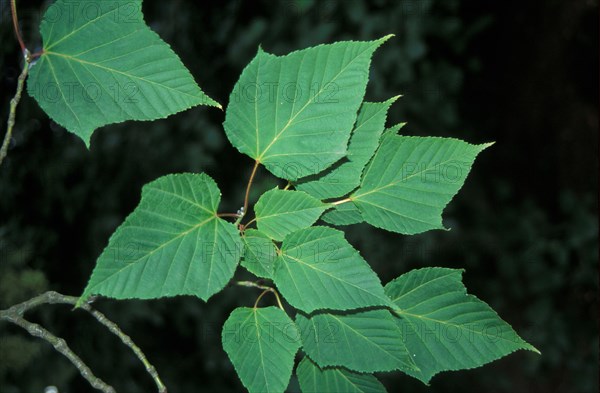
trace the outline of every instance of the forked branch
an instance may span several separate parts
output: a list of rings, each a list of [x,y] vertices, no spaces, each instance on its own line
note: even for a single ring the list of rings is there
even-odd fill
[[[15,324],[25,329],[32,335],[43,339],[53,345],[55,349],[61,353],[69,359],[79,371],[80,373],[93,387],[106,393],[113,393],[116,391],[112,387],[93,375],[88,366],[70,349],[62,338],[57,337],[42,327],[28,321],[23,318],[24,313],[38,306],[45,304],[67,304],[75,306],[80,298],[63,295],[53,291],[50,291],[43,294],[11,307],[6,310],[0,310],[0,320],[5,320]],[[134,352],[156,384],[159,393],[167,393],[167,389],[161,380],[154,366],[150,364],[146,357],[138,346],[113,322],[100,312],[91,308],[90,304],[85,303],[79,307],[89,313]]]
[[[4,319],[25,329],[31,335],[43,339],[52,345],[57,351],[65,356],[78,370],[82,377],[86,379],[92,387],[106,393],[116,393],[115,389],[93,374],[91,370],[70,348],[63,339],[54,335],[40,325],[30,322],[18,315],[13,313],[1,314],[0,319]]]

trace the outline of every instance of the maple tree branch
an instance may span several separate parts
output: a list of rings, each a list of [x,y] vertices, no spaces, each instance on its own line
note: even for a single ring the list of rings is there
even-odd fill
[[[93,374],[91,370],[69,347],[63,339],[54,335],[40,325],[27,321],[16,312],[1,311],[0,318],[19,326],[26,330],[31,335],[43,339],[52,345],[57,351],[65,356],[78,370],[82,377],[88,381],[91,386],[105,393],[116,393],[115,389]]]
[[[75,306],[80,298],[65,295],[52,291],[48,292],[13,306],[6,310],[0,310],[0,320],[6,320],[22,327],[32,335],[44,339],[53,345],[55,349],[67,357],[75,366],[80,372],[83,377],[94,387],[105,392],[115,393],[114,389],[93,375],[89,369],[78,356],[74,354],[66,344],[63,339],[55,336],[42,327],[25,320],[22,316],[26,312],[34,308],[44,304],[67,304]],[[143,364],[146,370],[155,382],[159,393],[167,393],[167,389],[161,380],[154,366],[150,364],[146,357],[139,347],[133,342],[131,338],[120,329],[115,323],[111,321],[102,313],[94,309],[87,303],[83,303],[80,307],[89,313],[100,323],[105,326],[108,330],[119,338],[123,344],[129,347]]]
[[[0,148],[0,167],[4,159],[7,155],[9,146],[12,138],[13,129],[15,124],[16,110],[21,98],[24,86],[29,70],[30,61],[29,52],[25,48],[25,63],[22,71],[18,79],[17,90],[15,96],[11,99],[10,104],[9,118],[7,124],[7,130],[1,147]]]

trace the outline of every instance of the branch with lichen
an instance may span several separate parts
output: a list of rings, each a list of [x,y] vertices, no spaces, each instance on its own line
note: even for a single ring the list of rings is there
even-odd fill
[[[43,294],[13,306],[5,310],[0,310],[0,320],[5,320],[15,324],[23,328],[33,336],[43,339],[52,345],[59,352],[69,359],[73,365],[77,368],[82,376],[95,388],[105,393],[115,393],[114,388],[95,376],[86,364],[71,350],[63,339],[54,335],[44,328],[23,318],[24,313],[34,308],[44,304],[63,304],[76,305],[80,298],[63,295],[53,291],[50,291]],[[102,313],[94,309],[89,304],[85,303],[79,307],[90,313],[94,318],[120,339],[123,344],[129,347],[143,364],[146,370],[155,382],[159,393],[166,393],[167,389],[161,380],[154,366],[150,364],[146,357],[138,346],[133,342],[131,338],[120,329],[115,323],[111,321]]]
[[[15,95],[10,103],[10,107],[9,116],[7,124],[7,130],[2,144],[0,148],[0,167],[7,154],[10,143],[12,138],[12,134],[15,123],[16,114],[16,110],[21,98],[24,85],[26,79],[29,71],[31,60],[29,53],[25,48],[24,57],[25,62],[21,73],[18,79],[17,90]]]

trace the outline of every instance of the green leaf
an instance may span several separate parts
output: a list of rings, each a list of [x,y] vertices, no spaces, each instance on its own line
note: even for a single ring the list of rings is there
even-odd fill
[[[43,53],[31,70],[27,89],[47,114],[56,122],[77,135],[89,146],[91,135],[95,129],[104,125],[131,120],[152,120],[162,118],[198,105],[220,106],[202,92],[179,58],[165,42],[145,24],[141,10],[142,0],[87,0],[75,2],[67,0],[57,0],[46,12],[40,28],[43,41]]]
[[[241,152],[260,162],[275,175],[292,181],[322,171],[346,155],[348,140],[366,89],[371,58],[375,50],[391,36],[387,36],[376,41],[362,42],[339,42],[328,45],[322,45],[291,53],[285,56],[277,56],[269,54],[260,49],[255,57],[243,72],[232,93],[224,124],[225,131],[232,144]]]
[[[415,372],[418,370],[407,350],[403,341],[403,336],[395,317],[387,310],[380,309],[341,315],[322,313],[307,317],[299,313],[296,318],[296,323],[302,334],[303,349],[311,359],[321,367],[337,366],[360,372],[374,372],[398,370]]]
[[[273,307],[265,308],[238,308],[233,311],[223,326],[222,337],[223,348],[232,362],[241,381],[250,393],[257,392],[283,392],[288,385],[292,372],[295,355],[300,346],[299,333],[293,321],[281,309]]]
[[[350,198],[359,208],[364,218],[369,224],[387,230],[404,234],[415,234],[434,229],[443,229],[441,213],[445,207],[462,186],[477,155],[491,144],[473,145],[456,139],[411,137],[400,136],[389,133],[383,137],[381,145],[365,170],[360,188],[353,193]]]
[[[306,192],[320,199],[326,199],[344,196],[354,190],[360,183],[362,171],[379,146],[380,138],[385,128],[385,124],[389,107],[400,97],[398,96],[387,101],[379,103],[364,102],[361,107],[348,145],[347,160],[335,165],[322,173],[318,174],[296,184],[296,189]]]
[[[389,305],[389,299],[385,296],[379,279],[360,255],[345,239],[343,232],[327,227],[311,227],[292,233],[285,238],[281,248],[281,253],[275,262],[274,280],[281,293],[292,306],[308,313],[318,309],[329,309],[346,310],[364,307]]]
[[[378,381],[376,377],[370,374],[360,374],[341,368],[327,368],[321,369],[307,357],[304,357],[297,367],[296,372],[301,389],[303,393],[386,393],[385,387]]]
[[[337,206],[333,209],[325,212],[321,218],[326,222],[330,224],[339,226],[357,224],[363,222],[364,220],[358,208],[353,202],[347,202]]]
[[[539,353],[537,349],[520,338],[510,326],[499,317],[497,313],[486,304],[472,295],[468,295],[462,281],[462,270],[442,268],[424,268],[407,273],[387,284],[385,290],[396,306],[395,311],[400,317],[399,324],[405,339],[405,343],[415,362],[420,368],[419,372],[408,373],[426,383],[436,374],[442,371],[475,368],[521,349],[525,349]]]
[[[246,229],[242,237],[245,248],[241,265],[249,271],[259,277],[271,279],[273,275],[274,263],[276,256],[276,248],[273,242],[268,236],[257,230],[251,229]]]
[[[195,295],[206,300],[224,287],[234,274],[242,249],[241,241],[236,226],[217,217],[216,213],[220,200],[220,192],[215,182],[206,174],[181,174],[165,176],[144,186],[140,204],[111,237],[108,245],[98,259],[96,266],[81,299],[97,294],[119,299],[134,298],[146,299],[180,295]]]
[[[282,241],[286,235],[300,229],[308,227],[315,223],[328,206],[317,199],[302,191],[293,191],[274,189],[263,194],[259,199],[255,206],[257,226],[260,231],[275,240]]]

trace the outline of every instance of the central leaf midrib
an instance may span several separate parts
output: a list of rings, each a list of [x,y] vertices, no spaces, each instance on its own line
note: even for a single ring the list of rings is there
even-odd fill
[[[347,329],[353,332],[357,336],[361,338],[368,343],[378,348],[382,351],[387,354],[394,359],[400,362],[401,365],[405,363],[402,359],[397,357],[388,350],[378,343],[370,339],[364,334],[355,329],[347,323],[344,322],[333,314],[329,314],[328,316],[336,320]],[[369,319],[374,319],[372,318],[366,318]]]
[[[414,177],[432,169],[436,166],[445,164],[454,160],[456,158],[453,157],[441,162],[433,164],[433,165],[426,168],[407,177],[403,178],[399,180],[395,180],[383,186],[378,187],[368,191],[362,194],[356,194],[351,196],[352,200],[356,201],[365,196],[385,189],[394,186],[399,185],[404,182]],[[362,183],[363,185],[366,179],[363,179],[359,188],[359,191],[362,187]]]
[[[431,321],[433,323],[441,323],[439,324],[455,327],[461,331],[467,330],[479,336],[484,336],[485,334],[483,331],[479,332],[475,330],[470,330],[463,325],[456,324],[442,320],[431,318],[416,314],[409,313],[404,311],[400,309],[393,310],[398,314],[408,318],[412,317],[417,318],[423,320]],[[509,342],[513,344],[517,344],[516,342],[509,339],[510,338],[505,338],[500,335],[495,335],[494,338],[499,338],[504,341]]]
[[[180,90],[174,88],[160,83],[155,82],[151,80],[112,68],[103,66],[98,63],[88,61],[65,54],[50,51],[46,50],[42,56],[52,56],[52,55],[64,58],[68,61],[72,61],[72,62],[90,65],[90,66],[105,70],[111,73],[119,74],[131,79],[136,79],[148,84],[154,85],[161,88],[191,97],[197,99],[201,98],[196,95]]]
[[[341,283],[354,287],[363,293],[378,299],[383,299],[371,292],[359,286],[348,281],[343,280],[339,277],[335,276],[330,273],[317,268],[312,265],[292,256],[288,254],[282,254],[282,256],[287,257],[318,272],[322,273]]]
[[[454,271],[451,271],[446,274],[435,277],[427,281],[423,282],[420,284],[401,294],[397,297],[390,300],[394,303],[403,298],[407,295],[432,283],[438,280],[447,278],[450,276],[456,275],[458,273]],[[460,289],[454,290],[452,291],[454,292],[456,291],[467,292],[461,288]],[[394,281],[392,281],[389,285],[394,283]],[[453,284],[455,284],[454,281]]]

